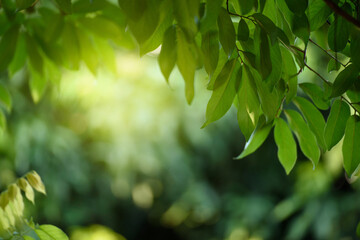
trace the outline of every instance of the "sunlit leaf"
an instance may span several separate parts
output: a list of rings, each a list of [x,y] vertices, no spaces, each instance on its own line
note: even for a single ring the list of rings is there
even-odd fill
[[[345,131],[345,135],[342,148],[344,163],[344,167],[346,172],[348,176],[350,176],[355,172],[358,167],[360,163],[360,150],[359,152],[360,146],[360,117],[356,115],[352,115],[347,121]]]
[[[205,69],[210,76],[214,73],[218,64],[219,56],[219,47],[218,32],[214,31],[210,31],[206,33],[205,33],[203,37],[202,38],[202,42],[201,47],[204,57],[204,65]]]
[[[95,75],[96,75],[99,62],[98,61],[98,57],[95,51],[94,50],[94,45],[93,41],[88,34],[79,28],[76,28],[77,32],[80,49],[80,51],[81,57],[90,71]]]
[[[33,189],[25,178],[19,178],[17,182],[17,184],[20,188],[21,190],[25,192],[25,194],[26,198],[32,202],[34,205],[34,193]]]
[[[305,156],[313,163],[313,167],[315,168],[319,161],[320,155],[320,151],[318,147],[317,148],[316,138],[302,117],[299,113],[293,110],[285,110],[285,114],[288,120],[290,126],[297,138],[301,149]]]
[[[304,98],[298,97],[294,98],[294,102],[298,108],[299,108],[306,120],[310,128],[315,135],[317,140],[318,145],[324,150],[327,149],[325,142],[324,135],[325,121],[322,114],[321,113],[314,105]]]
[[[350,115],[350,109],[347,103],[338,99],[336,100],[335,100],[331,108],[330,113],[328,117],[325,129],[324,137],[326,142],[327,148],[329,150],[339,142],[343,136],[345,131],[346,123]]]
[[[196,51],[196,47],[193,42],[188,42],[185,35],[184,31],[179,27],[176,28],[177,44],[177,66],[185,81],[185,93],[187,101],[190,105],[194,96],[194,79],[195,71],[197,67]]]
[[[243,151],[242,152],[236,159],[241,159],[249,155],[254,152],[261,146],[268,136],[271,130],[273,125],[272,122],[268,123],[265,123],[265,119],[264,118],[260,118],[256,128],[249,139],[246,143]]]
[[[275,121],[274,136],[276,144],[278,148],[278,157],[280,162],[284,168],[287,174],[289,174],[296,162],[297,156],[297,152],[296,143],[292,134],[287,124],[284,120],[280,118],[276,118]]]
[[[26,177],[29,183],[33,188],[39,192],[45,194],[46,196],[46,192],[45,187],[39,175],[34,171],[27,173],[26,176]]]
[[[229,58],[232,54],[236,47],[236,35],[233,23],[229,15],[226,10],[222,8],[220,11],[217,22],[218,23],[219,33],[219,39],[223,49]]]
[[[241,76],[238,73],[239,66],[240,64],[237,59],[231,59],[226,63],[221,72],[216,79],[212,95],[208,103],[206,111],[206,121],[203,127],[204,127],[210,123],[215,121],[219,119],[228,111],[231,106],[237,91],[236,90],[236,82],[239,81]]]
[[[60,229],[52,225],[40,225],[39,228],[35,229],[35,231],[40,238],[40,240],[69,240],[69,239],[64,232]]]

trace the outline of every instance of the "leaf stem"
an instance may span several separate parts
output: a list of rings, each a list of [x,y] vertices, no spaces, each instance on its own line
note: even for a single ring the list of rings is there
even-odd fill
[[[335,13],[341,16],[345,19],[353,24],[357,27],[360,28],[360,21],[357,20],[357,19],[350,15],[339,7],[338,5],[331,0],[323,0]]]
[[[322,76],[316,71],[309,66],[305,61],[304,64],[308,69],[314,73],[328,85],[331,86],[331,83]]]
[[[355,112],[356,115],[356,112],[359,116],[359,113],[357,109],[352,105],[356,103],[352,103],[343,96],[341,96],[341,100],[342,100],[348,103]]]

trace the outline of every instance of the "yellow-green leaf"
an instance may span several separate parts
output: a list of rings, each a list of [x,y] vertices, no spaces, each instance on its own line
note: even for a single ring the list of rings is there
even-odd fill
[[[313,164],[314,168],[318,164],[320,156],[320,151],[317,145],[315,136],[310,129],[302,117],[299,113],[293,110],[285,110],[285,114],[287,118],[291,128],[295,134],[298,140],[301,149],[304,154]]]
[[[275,121],[274,136],[276,144],[278,148],[278,157],[280,162],[288,175],[290,172],[293,168],[296,162],[297,156],[297,152],[296,143],[292,134],[287,124],[284,120],[280,118],[276,118]]]
[[[175,65],[177,56],[177,50],[176,31],[176,27],[174,26],[170,26],[165,32],[160,54],[158,58],[159,65],[162,73],[167,81],[168,81],[170,75]]]
[[[236,35],[233,23],[230,16],[225,9],[222,8],[220,11],[217,22],[218,22],[219,34],[219,39],[222,47],[229,59],[236,47]]]
[[[29,183],[33,188],[39,192],[45,194],[46,196],[46,192],[45,187],[39,175],[34,171],[27,173],[26,176],[26,177]]]

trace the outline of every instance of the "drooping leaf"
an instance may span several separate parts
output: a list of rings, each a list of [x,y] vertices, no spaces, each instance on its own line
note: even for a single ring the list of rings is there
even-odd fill
[[[249,139],[246,143],[243,151],[242,152],[236,159],[241,159],[249,155],[254,152],[261,146],[268,136],[272,128],[273,124],[272,122],[266,123],[264,117],[260,118],[256,128]]]
[[[272,64],[270,52],[270,48],[269,44],[268,37],[263,29],[259,29],[260,33],[255,35],[255,40],[259,45],[256,44],[256,48],[258,45],[259,49],[259,54],[257,63],[258,69],[261,75],[263,80],[265,80],[270,74],[272,70]]]
[[[9,92],[7,88],[1,84],[0,85],[0,102],[5,106],[8,111],[11,111],[12,105],[12,100]]]
[[[203,127],[204,127],[210,123],[215,121],[219,119],[229,110],[231,106],[237,91],[236,90],[236,83],[240,77],[238,73],[240,64],[237,59],[231,59],[226,63],[221,72],[216,79],[212,95],[208,103],[206,111],[206,121]]]
[[[90,18],[86,17],[78,20],[79,23],[85,28],[102,38],[109,39],[110,39],[116,42],[120,41],[120,40],[124,35],[122,29],[114,22],[102,17]]]
[[[177,65],[181,74],[185,81],[185,93],[187,101],[190,105],[194,96],[194,79],[195,71],[197,67],[196,50],[196,45],[192,42],[188,42],[185,35],[184,31],[179,27],[176,28],[177,44]]]
[[[206,33],[205,33],[203,37],[202,38],[202,42],[201,47],[204,57],[203,62],[204,60],[204,66],[207,73],[211,76],[214,72],[215,71],[218,64],[219,58],[219,47],[218,36],[218,32],[214,31],[210,31]]]
[[[26,59],[26,49],[25,40],[23,34],[19,34],[19,36],[16,45],[16,49],[14,55],[14,56],[8,68],[10,76],[12,76],[17,72],[25,65]]]
[[[163,42],[160,54],[158,59],[160,68],[166,80],[168,80],[169,77],[175,65],[176,61],[177,51],[176,32],[176,28],[172,25],[165,33]]]
[[[308,13],[307,13],[309,21],[311,31],[314,31],[321,27],[326,21],[332,12],[331,10],[323,0],[309,0]]]
[[[225,9],[222,8],[219,13],[218,20],[217,20],[219,31],[219,39],[222,47],[229,59],[236,47],[236,35],[233,23],[230,16]]]
[[[33,189],[25,178],[19,178],[17,182],[17,184],[20,188],[21,190],[25,192],[25,194],[26,198],[34,204],[34,191]]]
[[[241,131],[245,137],[247,142],[251,135],[254,130],[261,112],[260,104],[256,89],[255,83],[250,71],[246,70],[247,66],[243,64],[242,75],[240,82],[240,87],[237,98],[238,100],[238,110],[237,117],[239,126]]]
[[[347,121],[345,131],[345,135],[342,148],[344,163],[344,167],[346,172],[348,176],[352,176],[355,171],[360,163],[360,150],[359,152],[360,146],[360,120],[359,116],[355,115],[352,115]]]
[[[350,34],[349,27],[349,23],[343,18],[339,16],[336,16],[335,20],[331,24],[328,31],[328,42],[330,49],[336,52],[343,50],[345,48],[348,41],[349,35]]]
[[[213,31],[217,29],[215,28],[218,17],[221,7],[223,0],[208,0],[206,4],[205,13],[203,18],[201,19],[200,28],[201,33],[204,33],[212,30]]]
[[[286,3],[289,9],[294,13],[300,15],[303,13],[304,13],[308,6],[308,0],[285,0]]]
[[[43,73],[41,73],[41,74],[32,67],[29,68],[30,72],[30,76],[29,85],[32,98],[35,103],[38,103],[44,94],[45,93],[45,89],[47,85],[47,80]]]
[[[284,120],[280,118],[276,118],[275,121],[274,136],[276,144],[278,148],[278,157],[280,162],[288,175],[290,172],[293,168],[296,162],[297,156],[297,152],[296,143],[292,134],[287,124]]]
[[[80,56],[81,56],[80,50],[79,41],[77,37],[76,29],[73,23],[71,22],[67,22],[64,27],[62,35],[62,44],[67,47],[63,49],[66,65],[69,68],[75,70],[79,69]]]
[[[339,142],[343,136],[345,131],[346,123],[350,115],[350,109],[347,103],[344,102],[338,99],[336,100],[335,100],[331,108],[327,121],[324,134],[325,140],[327,146],[327,150],[329,150]]]
[[[328,63],[327,69],[328,73],[331,73],[333,71],[337,71],[341,68],[341,64],[337,61],[334,59],[330,59]]]
[[[317,107],[322,110],[327,110],[330,106],[330,100],[324,98],[324,93],[323,89],[319,86],[315,84],[311,83],[302,83],[298,85],[300,86],[300,88],[311,98],[313,102],[316,106]]]
[[[94,45],[93,41],[90,37],[86,32],[79,28],[77,28],[77,36],[79,43],[80,49],[80,53],[81,57],[90,71],[96,76],[98,66],[99,62],[98,61],[98,57],[96,51],[94,51]]]
[[[39,192],[44,194],[45,196],[46,194],[46,192],[45,187],[39,175],[34,171],[33,171],[26,174],[26,177],[29,183],[33,188]]]
[[[354,83],[356,81],[359,74],[359,70],[354,64],[350,64],[352,65],[347,66],[344,70],[339,73],[335,80],[333,84],[331,95],[331,97],[336,97],[341,95],[349,89]]]
[[[238,26],[238,30],[237,37],[239,41],[247,41],[249,38],[249,28],[245,20],[243,19],[241,19]]]
[[[297,76],[298,76],[297,72],[298,72],[296,65],[292,56],[290,52],[284,48],[282,47],[279,49],[281,50],[282,60],[282,77],[285,81],[287,84],[287,88],[288,90],[286,94],[286,103],[289,103],[296,96],[297,92],[298,80]]]
[[[294,15],[292,19],[291,28],[294,34],[295,35],[304,41],[305,44],[307,44],[309,39],[310,33],[310,28],[308,19],[306,15],[304,14],[300,15]]]
[[[295,134],[298,140],[301,149],[305,156],[313,163],[313,167],[315,168],[319,161],[320,155],[320,151],[318,147],[317,148],[316,138],[302,117],[299,113],[293,110],[285,110],[285,114],[287,118],[291,128]]]
[[[322,114],[319,111],[316,107],[307,100],[305,98],[297,97],[294,100],[294,102],[298,108],[299,108],[306,120],[310,128],[315,135],[318,144],[323,150],[327,149],[325,142],[324,135],[325,121]]]
[[[0,72],[4,71],[7,68],[13,57],[16,49],[18,34],[19,36],[19,30],[18,26],[13,26],[5,32],[0,41]]]

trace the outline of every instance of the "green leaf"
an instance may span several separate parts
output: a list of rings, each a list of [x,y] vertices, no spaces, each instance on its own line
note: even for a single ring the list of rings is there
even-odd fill
[[[291,102],[294,97],[296,96],[297,92],[298,80],[297,76],[298,76],[297,72],[298,72],[297,68],[291,53],[286,49],[283,46],[279,49],[281,50],[282,60],[282,77],[285,81],[287,84],[287,88],[288,90],[286,94],[286,103],[287,103]]]
[[[35,229],[35,231],[38,235],[40,238],[40,240],[69,240],[69,239],[64,232],[60,229],[52,225],[40,225],[38,229]]]
[[[237,91],[236,90],[236,82],[240,80],[241,74],[239,77],[238,70],[240,64],[237,59],[232,59],[227,62],[218,76],[215,83],[212,95],[208,103],[206,111],[206,121],[203,127],[204,127],[210,123],[215,121],[219,119],[229,110],[231,106]]]
[[[172,26],[168,28],[168,29],[165,33],[163,42],[158,60],[161,71],[167,81],[168,81],[170,75],[175,65],[177,56],[177,49],[176,34],[176,30],[175,26]]]
[[[326,22],[332,11],[323,0],[309,0],[308,13],[307,13],[309,21],[310,26],[310,30],[311,32],[316,30],[326,23]]]
[[[247,41],[249,38],[249,28],[245,20],[243,19],[241,19],[238,26],[238,30],[237,37],[239,41]]]
[[[233,23],[230,16],[225,9],[222,8],[219,14],[217,24],[218,22],[219,34],[219,39],[223,49],[229,58],[232,54],[236,47],[236,35]]]
[[[4,131],[6,128],[6,118],[3,112],[1,110],[0,113],[0,129]],[[1,133],[3,133],[2,131]]]
[[[343,136],[345,131],[346,123],[350,115],[350,109],[347,103],[344,102],[338,99],[336,99],[333,104],[330,111],[325,128],[325,132],[324,135],[327,147],[327,150],[329,150],[339,142]]]
[[[325,121],[322,114],[319,111],[316,107],[307,100],[305,98],[297,97],[294,100],[295,105],[297,106],[302,113],[306,120],[310,128],[315,135],[318,144],[323,150],[327,149],[325,142],[324,135]]]
[[[278,28],[272,20],[263,14],[259,13],[255,13],[251,16],[253,16],[255,20],[258,24],[270,37],[272,44],[278,39],[280,39],[282,43],[286,45],[290,45],[289,39],[283,31],[282,29]]]
[[[10,94],[6,87],[1,84],[0,85],[0,102],[6,107],[7,111],[9,111],[10,113],[12,106],[12,102]]]
[[[16,0],[15,3],[16,1],[16,5],[19,10],[25,9],[30,7],[34,4],[36,0]]]
[[[38,103],[43,95],[44,95],[46,86],[47,84],[47,80],[44,75],[41,74],[37,71],[32,68],[34,67],[31,67],[29,68],[30,72],[30,76],[29,85],[32,98],[35,103]]]
[[[286,3],[289,9],[294,13],[300,15],[304,13],[308,6],[308,0],[285,0]]]
[[[26,177],[29,183],[33,188],[39,192],[44,194],[45,196],[46,194],[46,190],[44,185],[40,177],[35,171],[32,171],[28,173],[27,172]]]
[[[309,39],[310,33],[310,28],[308,19],[306,15],[304,14],[300,15],[294,15],[292,19],[292,21],[291,28],[294,34],[295,35],[304,41],[305,44],[307,44]]]
[[[300,88],[311,98],[313,102],[316,106],[317,107],[322,110],[327,110],[330,106],[330,100],[324,98],[324,92],[321,87],[315,84],[311,83],[302,83],[298,85],[300,86]]]
[[[296,143],[292,134],[287,124],[284,120],[280,118],[276,118],[275,121],[274,136],[276,144],[278,148],[278,157],[280,162],[288,175],[290,172],[293,168],[296,162],[297,156],[297,152]]]
[[[90,39],[90,36],[84,31],[79,28],[77,28],[77,35],[79,43],[80,48],[80,52],[82,60],[83,60],[90,71],[96,76],[98,66],[99,62],[98,61],[98,57],[94,48],[95,46],[92,39]]]
[[[350,50],[351,60],[353,64],[360,68],[360,31],[358,30],[354,30],[352,35],[351,36]]]
[[[109,39],[110,39],[116,42],[119,42],[124,35],[123,32],[120,27],[114,22],[105,18],[97,16],[96,18],[87,18],[87,17],[79,19],[78,21],[81,25],[95,34],[102,38]]]
[[[14,55],[16,47],[19,30],[18,26],[13,26],[5,32],[3,36],[1,37],[0,46],[0,57],[1,55],[0,62],[0,72],[6,70]]]
[[[247,66],[243,65],[244,70],[242,70],[242,75],[240,83],[240,88],[237,95],[238,103],[238,110],[237,117],[239,126],[241,131],[245,137],[247,142],[251,135],[254,130],[261,112],[260,104],[255,83],[253,78],[249,71],[246,71]]]
[[[293,110],[285,110],[285,114],[287,118],[291,128],[295,134],[298,140],[301,149],[305,156],[313,163],[313,167],[315,168],[319,161],[320,155],[320,151],[317,145],[315,136],[312,132],[309,127],[305,122],[301,115],[297,112]]]
[[[25,235],[23,237],[24,240],[35,240],[35,239],[29,236]]]
[[[43,65],[44,65],[43,61],[43,57],[42,57],[37,43],[33,37],[27,34],[25,37],[26,47],[29,59],[30,64],[33,69],[34,70],[40,75],[42,75],[44,71]]]
[[[238,0],[240,8],[241,14],[244,15],[249,13],[254,7],[254,0]]]
[[[67,22],[64,27],[62,37],[62,45],[67,47],[63,49],[65,57],[66,57],[66,67],[75,70],[79,69],[80,53],[81,55],[80,51],[79,40],[78,40],[75,26],[70,22]]]
[[[360,146],[360,120],[359,116],[353,115],[348,119],[346,124],[345,135],[342,148],[344,163],[344,167],[346,172],[348,176],[352,176],[355,171],[356,171],[358,166],[360,162],[360,150],[359,152]]]
[[[263,80],[267,83],[267,84],[271,92],[274,88],[276,86],[280,79],[282,74],[282,65],[283,67],[282,61],[282,57],[280,49],[278,42],[277,41],[274,45],[270,45],[270,57],[272,65],[272,68],[271,72],[266,79]]]
[[[217,20],[221,7],[223,0],[207,0],[206,5],[205,13],[204,16],[201,21],[200,26],[200,30],[202,34],[211,30],[218,30],[215,28]]]
[[[185,81],[185,93],[187,101],[190,105],[194,96],[194,79],[195,71],[197,67],[196,45],[192,42],[188,42],[185,35],[184,31],[179,27],[176,28],[177,42],[177,65],[181,74]]]
[[[330,49],[336,52],[343,50],[346,47],[348,40],[350,32],[349,29],[349,23],[343,18],[339,16],[336,16],[334,22],[332,22],[329,28],[328,33],[328,42]]]
[[[68,14],[71,14],[72,12],[72,5],[71,0],[55,0],[57,3],[59,8],[64,12]]]
[[[357,79],[359,72],[358,68],[353,64],[347,66],[344,70],[339,73],[335,80],[333,84],[331,95],[331,97],[336,97],[341,95],[349,89],[354,83]]]
[[[25,39],[23,35],[24,34],[19,34],[18,40],[17,41],[16,48],[13,59],[12,60],[8,68],[10,76],[12,76],[21,69],[25,65],[26,61],[27,54],[26,51]]]
[[[258,63],[259,71],[261,75],[263,80],[265,80],[270,74],[272,70],[272,63],[271,59],[270,50],[269,44],[268,37],[263,29],[260,29],[260,34],[256,36],[259,36],[258,43],[259,41],[259,54],[260,54]]]
[[[243,151],[242,152],[236,159],[241,159],[249,155],[254,152],[261,146],[268,136],[272,128],[272,122],[266,124],[265,119],[263,116],[262,118],[260,118],[256,128],[249,139],[246,143]]]
[[[214,31],[210,31],[206,33],[205,33],[203,37],[202,38],[202,42],[201,47],[204,58],[205,59],[203,59],[206,72],[211,76],[214,72],[215,71],[218,64],[219,58],[219,47],[218,36],[218,32]]]
[[[339,62],[332,58],[332,59],[329,60],[327,68],[328,73],[331,73],[333,71],[337,71],[341,68],[341,64]]]
[[[19,180],[18,178],[17,184],[20,188],[21,190],[25,192],[25,194],[26,198],[34,204],[34,191],[33,189],[25,178],[20,178]]]

